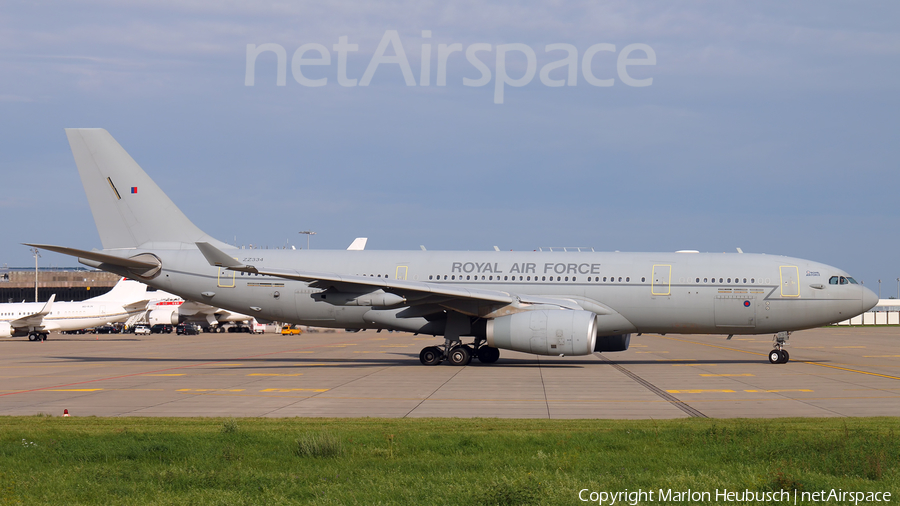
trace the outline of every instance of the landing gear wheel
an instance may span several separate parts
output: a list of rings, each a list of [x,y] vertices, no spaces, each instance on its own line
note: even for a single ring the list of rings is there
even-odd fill
[[[498,348],[487,346],[481,346],[477,352],[477,357],[480,362],[487,364],[491,364],[497,362],[500,356],[500,352]]]
[[[469,347],[465,345],[459,345],[452,348],[451,349],[448,355],[448,360],[451,365],[458,366],[464,366],[469,364],[472,358],[472,354]]]
[[[29,333],[28,336],[29,341],[38,341],[37,334],[33,333]]]
[[[39,335],[40,339],[40,340],[45,341],[47,340],[48,336],[47,332]]]
[[[768,356],[770,363],[774,364],[781,363],[782,355],[780,350],[774,349],[772,350],[771,350]]]
[[[437,365],[441,363],[443,356],[442,351],[437,347],[431,346],[433,347],[427,347],[421,350],[420,355],[420,362],[424,365]]]
[[[786,351],[788,350],[780,350],[781,358],[779,363],[786,363],[788,362],[790,357],[788,352]]]

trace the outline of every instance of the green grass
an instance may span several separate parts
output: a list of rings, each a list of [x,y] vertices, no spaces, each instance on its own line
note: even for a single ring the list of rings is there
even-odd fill
[[[449,419],[252,419],[68,418],[39,416],[0,418],[0,505],[25,504],[179,504],[241,505],[246,504],[452,504],[471,505],[584,504],[577,498],[579,490],[608,491],[665,489],[774,491],[784,489],[894,492],[893,503],[900,493],[900,419],[665,420],[661,421]]]

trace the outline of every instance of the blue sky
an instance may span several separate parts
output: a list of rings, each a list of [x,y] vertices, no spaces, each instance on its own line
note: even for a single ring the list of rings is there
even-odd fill
[[[4,226],[0,265],[27,266],[34,262],[24,242],[47,242],[91,249],[100,245],[65,137],[64,127],[106,127],[198,226],[220,239],[241,245],[306,246],[299,230],[314,230],[313,248],[344,248],[357,236],[369,237],[369,249],[500,249],[530,250],[545,246],[590,246],[600,250],[643,251],[679,250],[764,252],[814,259],[844,268],[873,288],[883,279],[882,296],[897,295],[898,261],[898,91],[900,87],[900,4],[824,2],[486,2],[346,2],[94,1],[54,3],[8,1],[0,12],[0,205]],[[546,44],[570,44],[579,51],[576,85],[548,88],[537,75],[523,87],[504,87],[504,104],[494,104],[496,46],[519,43],[535,51],[537,70],[565,55],[545,52]],[[344,87],[337,83],[337,53],[331,49],[343,35],[359,50],[348,55],[347,77],[360,79],[387,31],[396,30],[416,81],[420,78],[422,44],[431,44],[430,86],[407,86],[398,64],[381,64],[368,86]],[[493,73],[488,86],[463,86],[480,75],[461,52],[448,57],[446,86],[435,86],[438,44],[491,44],[479,57]],[[291,56],[303,44],[319,44],[330,49],[331,65],[303,67],[304,76],[329,79],[324,87],[305,87],[292,78]],[[629,44],[647,44],[655,53],[656,65],[628,67],[632,78],[654,79],[649,87],[628,87],[617,74],[617,54]],[[286,85],[276,86],[276,56],[269,52],[256,59],[255,86],[245,86],[247,44],[283,46],[288,62]],[[597,78],[613,78],[611,88],[586,83],[580,59],[591,45],[614,44],[616,52],[597,52],[591,68]],[[512,51],[505,58],[508,76],[518,78],[527,72],[525,53]],[[70,259],[44,252],[41,265],[72,265]],[[550,73],[555,80],[567,77],[564,67]]]

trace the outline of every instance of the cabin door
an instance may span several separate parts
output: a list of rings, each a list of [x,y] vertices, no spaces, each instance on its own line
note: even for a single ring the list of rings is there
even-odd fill
[[[799,274],[797,266],[780,266],[781,296],[784,297],[799,297]]]
[[[671,288],[670,284],[671,280],[671,265],[654,265],[653,268],[651,280],[651,295],[657,295],[666,296],[671,294]]]

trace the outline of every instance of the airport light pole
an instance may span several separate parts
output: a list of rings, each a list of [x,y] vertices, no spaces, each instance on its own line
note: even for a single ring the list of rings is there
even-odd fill
[[[311,235],[316,235],[316,232],[307,230],[308,231],[301,231],[298,233],[307,235],[307,249],[310,249],[309,239]]]
[[[881,298],[881,279],[878,280],[879,286],[879,301]]]
[[[37,248],[31,248],[30,251],[34,254],[35,262],[35,302],[38,302],[38,260],[41,256]]]

